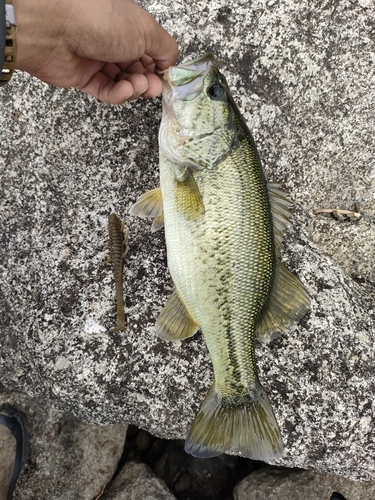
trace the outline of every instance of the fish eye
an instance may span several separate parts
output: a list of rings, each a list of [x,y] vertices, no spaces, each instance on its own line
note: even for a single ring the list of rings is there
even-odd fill
[[[210,98],[213,99],[217,100],[223,97],[225,93],[225,90],[221,84],[217,83],[215,83],[208,88],[207,92]]]

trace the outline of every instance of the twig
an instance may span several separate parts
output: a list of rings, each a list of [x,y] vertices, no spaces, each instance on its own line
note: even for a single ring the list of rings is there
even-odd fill
[[[334,217],[340,221],[346,220],[344,216],[346,216],[352,223],[354,220],[358,220],[361,216],[360,210],[360,206],[359,202],[355,202],[354,209],[354,211],[349,210],[335,209],[314,209],[313,212],[315,215],[321,213],[331,213]]]
[[[105,492],[106,488],[107,485],[105,483],[102,488],[102,489],[99,494],[94,500],[99,500]]]

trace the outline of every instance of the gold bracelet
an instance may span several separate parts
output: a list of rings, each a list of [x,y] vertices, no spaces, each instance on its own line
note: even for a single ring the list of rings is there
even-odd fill
[[[15,69],[17,49],[16,36],[17,25],[14,6],[11,4],[11,0],[6,0],[5,10],[6,31],[5,52],[4,61],[0,77],[0,86],[5,85],[11,78]]]

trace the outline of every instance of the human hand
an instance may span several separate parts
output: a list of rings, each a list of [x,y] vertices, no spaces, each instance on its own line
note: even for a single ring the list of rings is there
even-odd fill
[[[117,104],[140,97],[154,97],[162,91],[162,84],[155,72],[156,67],[162,70],[176,63],[178,51],[176,42],[156,21],[151,15],[132,0],[12,0],[16,10],[17,24],[17,57],[16,68],[25,71],[46,82],[61,87],[73,87],[92,95],[105,102]]]

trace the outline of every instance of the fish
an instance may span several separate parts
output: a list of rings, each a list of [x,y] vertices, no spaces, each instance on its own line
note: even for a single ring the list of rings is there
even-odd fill
[[[168,266],[175,288],[156,321],[156,332],[163,340],[184,340],[201,330],[213,364],[214,382],[190,428],[185,443],[185,450],[194,457],[209,458],[228,452],[257,460],[272,460],[283,456],[283,440],[269,399],[258,378],[255,353],[255,338],[266,342],[287,331],[304,316],[309,307],[309,297],[299,278],[292,274],[279,259],[285,232],[291,217],[290,202],[280,184],[266,181],[253,137],[231,94],[226,80],[210,53],[198,58],[167,69],[161,73],[163,112],[159,132],[160,186],[142,195],[130,209],[130,214],[153,218],[153,231],[164,226]]]
[[[110,255],[107,261],[112,263],[113,270],[116,288],[117,316],[117,326],[112,331],[125,331],[126,327],[125,318],[123,282],[123,278],[124,260],[128,252],[127,242],[129,233],[127,229],[124,235],[125,223],[125,219],[122,224],[115,213],[111,213],[108,217],[108,227]]]

